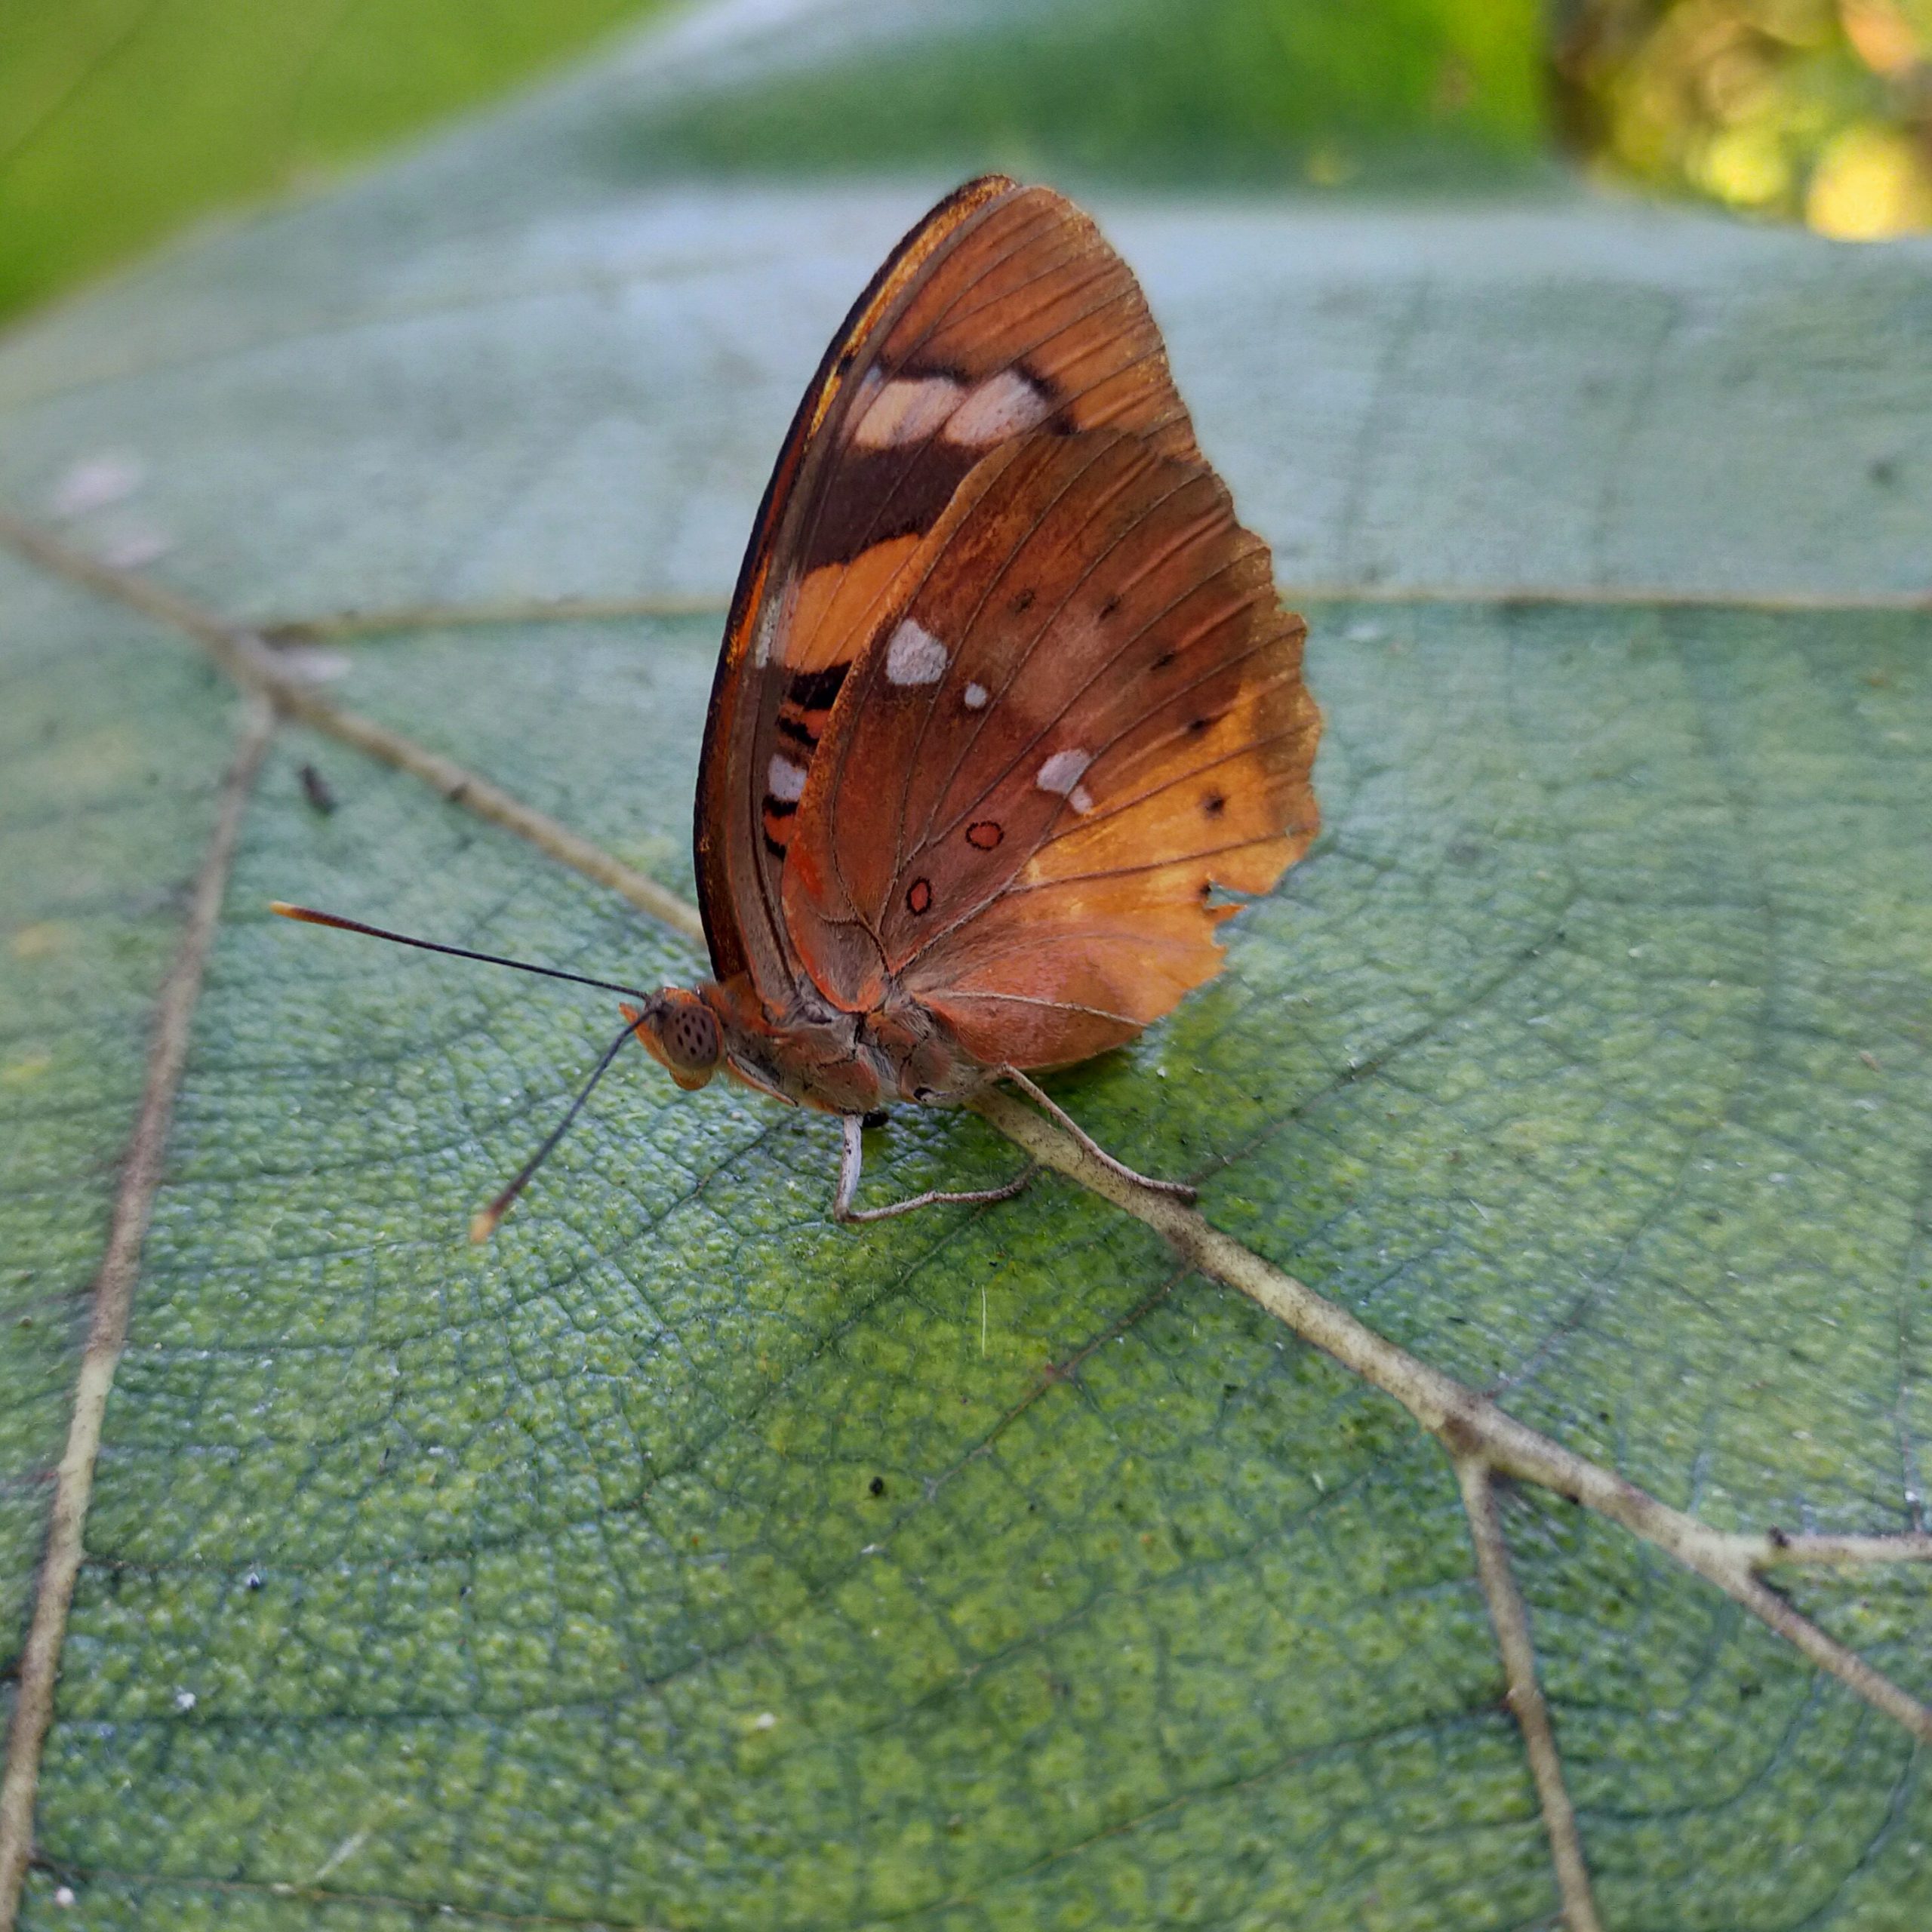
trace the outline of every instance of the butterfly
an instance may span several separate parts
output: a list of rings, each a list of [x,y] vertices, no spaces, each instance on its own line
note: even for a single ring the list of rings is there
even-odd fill
[[[697,986],[629,992],[624,1026],[555,1134],[471,1229],[487,1235],[627,1041],[636,1039],[688,1091],[722,1073],[767,1096],[838,1115],[844,1137],[834,1216],[864,1221],[937,1202],[1000,1199],[1026,1183],[857,1208],[864,1125],[896,1103],[958,1103],[992,1082],[1013,1082],[1118,1169],[1029,1076],[1121,1045],[1222,968],[1219,927],[1306,851],[1318,826],[1309,777],[1321,721],[1301,676],[1305,626],[1281,607],[1266,545],[1237,521],[1229,491],[1201,453],[1142,290],[1088,216],[1052,190],[988,174],[947,195],[900,240],[852,308],[800,403],[759,508],[728,620],[705,729],[696,808],[695,866],[712,976]],[[337,916],[278,905],[289,916],[403,940]],[[524,964],[405,938],[458,955]]]

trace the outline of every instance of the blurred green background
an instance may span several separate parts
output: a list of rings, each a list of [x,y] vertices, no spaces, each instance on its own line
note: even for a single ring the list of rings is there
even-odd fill
[[[1932,226],[1932,0],[1383,0],[1345,8],[1315,0],[1033,0],[950,7],[763,3],[775,20],[820,15],[827,52],[816,71],[761,85],[756,71],[638,137],[664,165],[830,169],[908,159],[1145,179],[1189,175],[1315,187],[1459,186],[1537,171],[1564,151],[1594,171],[1860,238]],[[0,8],[0,316],[45,302],[202,217],[307,189],[422,128],[540,75],[660,10],[666,0],[336,0],[300,8],[247,0],[10,0]],[[970,57],[947,42],[970,29]]]

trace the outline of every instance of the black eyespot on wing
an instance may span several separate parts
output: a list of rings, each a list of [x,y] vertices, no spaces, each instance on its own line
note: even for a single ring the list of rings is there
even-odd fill
[[[977,849],[983,851],[989,851],[996,848],[1003,839],[1003,827],[997,822],[987,820],[973,822],[967,827],[965,835],[968,842]]]
[[[929,910],[932,903],[933,894],[930,881],[923,877],[913,881],[907,892],[906,903],[909,910],[915,915],[923,915]]]

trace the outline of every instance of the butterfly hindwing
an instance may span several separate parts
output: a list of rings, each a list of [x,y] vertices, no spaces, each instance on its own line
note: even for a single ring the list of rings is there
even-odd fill
[[[1024,438],[1061,441],[1109,423],[1132,432],[1156,452],[1198,463],[1192,432],[1137,283],[1088,217],[1058,195],[992,177],[968,184],[933,211],[900,244],[851,312],[802,401],[766,494],[734,598],[708,719],[700,775],[696,862],[715,970],[721,979],[747,971],[768,1003],[781,1009],[804,967],[786,928],[782,881],[808,780],[857,652],[898,593],[898,582],[977,468]]]
[[[940,1015],[980,1062],[1041,1066],[1082,1057],[1127,1038],[1220,968],[1218,888],[1263,891],[1312,838],[1317,819],[1308,778],[1319,721],[1300,678],[1302,625],[1278,608],[1266,547],[1236,523],[1226,488],[1205,465],[1115,429],[1022,437],[978,468],[906,568],[830,715],[795,825],[783,909],[799,953],[826,997],[855,1011],[881,1004],[891,982]]]

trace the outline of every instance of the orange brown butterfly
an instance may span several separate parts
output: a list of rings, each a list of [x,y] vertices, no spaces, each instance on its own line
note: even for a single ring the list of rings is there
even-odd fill
[[[706,724],[696,810],[695,865],[713,977],[653,992],[401,935],[280,903],[286,915],[626,993],[623,1027],[555,1131],[471,1229],[487,1237],[633,1036],[688,1090],[722,1072],[764,1095],[838,1115],[844,1133],[834,1215],[864,1221],[932,1204],[1004,1198],[1026,1183],[857,1208],[863,1124],[893,1103],[957,1103],[992,1082],[1011,1081],[1118,1170],[1028,1075],[1122,1044],[1221,968],[1220,924],[1301,856],[1318,829],[1309,777],[1321,719],[1300,675],[1304,624],[1280,607],[1267,546],[1237,521],[1228,490],[1201,454],[1140,285],[1087,215],[1051,190],[992,175],[969,182],[934,208],[895,248],[840,328],[799,406],[759,509],[731,609]]]

